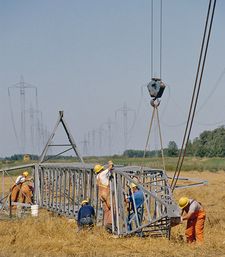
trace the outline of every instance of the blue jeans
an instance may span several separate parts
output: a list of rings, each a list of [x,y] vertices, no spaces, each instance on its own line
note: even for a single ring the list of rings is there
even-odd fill
[[[82,218],[81,219],[79,223],[81,225],[92,225],[93,224],[93,220],[92,217],[88,217],[90,216]]]
[[[139,227],[140,226],[142,225],[143,213],[143,209],[144,209],[142,206],[138,208],[137,211],[138,222],[137,222],[136,214],[135,211],[132,211],[128,216],[127,223],[128,231],[132,231],[132,221],[135,221],[136,228],[138,227],[138,223],[139,223]],[[140,233],[139,231],[138,233]]]

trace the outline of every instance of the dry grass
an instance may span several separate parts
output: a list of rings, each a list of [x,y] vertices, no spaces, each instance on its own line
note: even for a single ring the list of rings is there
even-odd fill
[[[27,217],[23,219],[11,221],[1,221],[0,232],[0,255],[5,257],[12,256],[28,257],[29,256],[89,256],[130,256],[134,257],[149,256],[172,256],[176,257],[181,256],[225,256],[225,193],[224,189],[225,181],[225,176],[224,172],[218,173],[201,172],[201,173],[192,172],[184,174],[193,177],[199,177],[209,180],[209,186],[198,187],[187,190],[180,190],[175,193],[176,200],[184,194],[197,199],[202,202],[205,207],[207,213],[207,217],[205,229],[205,243],[201,246],[196,245],[188,246],[183,239],[185,224],[180,225],[172,229],[172,237],[170,241],[163,238],[156,239],[152,238],[140,238],[134,237],[117,239],[104,231],[101,227],[97,227],[91,231],[86,231],[76,234],[76,225],[74,221],[63,217],[58,217],[49,212],[42,210],[38,218]]]

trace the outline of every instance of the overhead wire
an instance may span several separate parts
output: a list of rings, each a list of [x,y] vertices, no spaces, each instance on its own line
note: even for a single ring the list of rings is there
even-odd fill
[[[173,192],[175,190],[176,184],[178,180],[183,163],[185,154],[191,131],[195,114],[195,113],[200,91],[202,78],[204,71],[205,63],[208,50],[209,41],[211,33],[212,26],[214,15],[216,3],[216,0],[214,0],[213,7],[212,6],[211,8],[212,0],[209,0],[209,2],[207,14],[204,31],[201,48],[198,65],[195,82],[194,84],[194,88],[191,101],[187,122],[180,152],[175,172],[171,183],[171,188]],[[208,25],[209,23],[209,27],[208,29]]]
[[[217,80],[212,89],[208,95],[205,99],[203,103],[202,103],[198,109],[198,113],[200,112],[209,100],[212,95],[215,94],[216,90],[218,87],[221,81],[225,74],[225,66]]]
[[[135,116],[133,122],[129,131],[128,144],[128,146],[130,142],[132,137],[133,132],[138,120],[140,113],[140,112],[142,105],[144,96],[143,91],[143,87],[146,87],[147,85],[147,83],[141,86],[141,94],[138,102],[137,107],[135,110]]]
[[[13,111],[12,104],[11,96],[10,92],[10,88],[8,88],[8,95],[9,103],[10,111],[10,115],[13,127],[14,134],[16,138],[16,140],[19,150],[21,150],[20,147],[21,149],[20,141],[18,136],[16,127],[15,122]]]
[[[196,111],[196,114],[199,114],[200,112],[208,102],[212,96],[216,91],[222,80],[225,74],[225,67],[224,67],[215,83],[213,85],[211,90],[204,100],[202,104],[198,108]],[[186,123],[186,121],[184,120],[178,123],[174,124],[169,124],[163,120],[161,121],[165,126],[170,127],[180,127],[185,125]],[[172,96],[170,90],[171,90],[170,88],[171,86],[167,84],[167,88],[169,93],[169,96],[166,104],[165,105],[164,109],[163,109],[161,117],[163,117],[165,112],[168,108],[167,107],[169,103],[170,98],[172,98]],[[197,121],[196,120],[196,124],[204,126],[211,125],[217,125],[225,122],[224,118],[223,120],[218,121],[211,123],[204,123]],[[172,99],[174,105],[175,103],[180,111],[182,109],[176,101],[176,99]]]

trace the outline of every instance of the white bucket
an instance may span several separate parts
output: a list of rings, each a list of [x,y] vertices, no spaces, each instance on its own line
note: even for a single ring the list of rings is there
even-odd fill
[[[31,214],[33,217],[37,217],[38,215],[38,205],[31,205]]]

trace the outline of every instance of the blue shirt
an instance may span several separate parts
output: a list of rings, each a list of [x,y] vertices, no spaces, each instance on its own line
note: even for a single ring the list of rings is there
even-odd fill
[[[137,191],[133,193],[133,197],[132,196],[132,193],[128,198],[129,202],[131,202],[132,204],[132,209],[134,209],[133,202],[133,199],[134,198],[135,203],[137,210],[144,202],[144,198],[143,191],[139,190],[137,190]]]
[[[82,218],[90,217],[95,215],[95,213],[94,208],[90,205],[86,205],[82,206],[79,210],[78,215],[78,224]]]

